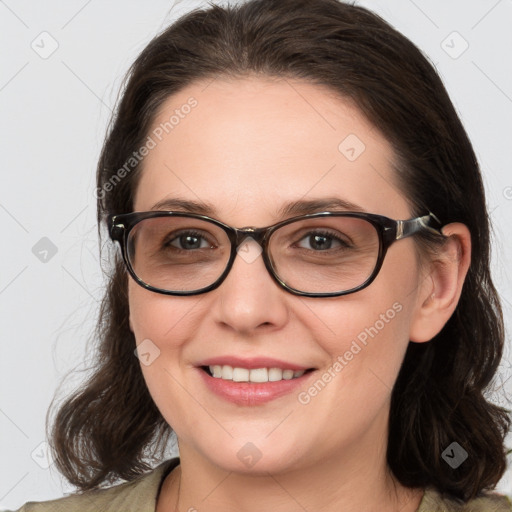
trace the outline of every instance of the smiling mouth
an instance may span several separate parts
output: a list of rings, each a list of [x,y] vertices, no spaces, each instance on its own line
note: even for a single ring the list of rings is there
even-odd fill
[[[275,382],[283,380],[292,380],[300,377],[307,373],[314,371],[314,368],[303,370],[296,370],[276,368],[253,368],[251,369],[239,367],[233,367],[229,365],[212,365],[199,367],[211,377],[234,382],[246,382],[256,383]]]

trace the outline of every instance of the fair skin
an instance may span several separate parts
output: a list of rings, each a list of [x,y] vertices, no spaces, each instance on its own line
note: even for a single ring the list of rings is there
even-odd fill
[[[266,271],[261,256],[249,263],[238,257],[222,286],[205,294],[187,297],[167,296],[145,290],[129,278],[130,324],[138,344],[148,338],[160,349],[160,356],[142,370],[150,392],[162,414],[178,435],[181,463],[164,481],[156,511],[287,511],[305,510],[340,511],[416,511],[424,489],[406,489],[393,477],[386,464],[387,427],[391,392],[409,342],[427,342],[440,331],[456,307],[470,259],[470,236],[465,226],[453,223],[442,229],[448,240],[436,257],[421,265],[411,237],[391,245],[379,275],[369,287],[349,295],[327,299],[296,296],[279,287]],[[392,173],[393,151],[383,136],[367,122],[357,109],[320,87],[299,81],[246,78],[193,84],[166,100],[153,126],[157,127],[193,95],[199,103],[144,159],[142,175],[135,194],[134,211],[150,211],[157,202],[174,197],[210,203],[217,209],[213,217],[235,227],[271,225],[281,220],[275,213],[283,204],[296,200],[338,197],[359,205],[365,211],[399,219],[411,218],[410,208]],[[356,336],[374,323],[396,303],[402,308],[309,404],[299,403],[296,391],[260,405],[236,405],[212,393],[201,380],[196,363],[204,358],[227,355],[266,356],[313,368],[301,390],[306,390],[348,350]],[[353,133],[366,145],[363,153],[352,162],[337,149],[341,141]],[[253,466],[244,465],[236,453],[251,442],[262,456]]]

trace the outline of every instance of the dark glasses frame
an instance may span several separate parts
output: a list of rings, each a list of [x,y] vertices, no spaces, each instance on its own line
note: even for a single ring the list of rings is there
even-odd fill
[[[158,210],[158,211],[135,212],[123,214],[113,214],[107,216],[107,225],[111,239],[118,242],[121,249],[123,260],[129,273],[138,284],[148,290],[166,295],[187,296],[202,294],[212,290],[220,286],[230,272],[237,254],[237,249],[246,237],[251,237],[263,248],[262,255],[264,263],[269,273],[277,284],[287,291],[295,295],[311,297],[335,297],[353,293],[365,288],[373,282],[381,268],[388,249],[394,242],[411,236],[424,230],[443,236],[441,231],[442,225],[438,218],[432,213],[408,220],[394,220],[384,216],[375,214],[358,212],[321,212],[293,217],[267,227],[257,228],[252,227],[236,228],[204,215],[183,212]],[[268,254],[268,244],[271,234],[281,227],[296,221],[322,217],[348,217],[366,220],[375,227],[379,238],[379,252],[375,267],[370,276],[360,285],[351,289],[338,292],[314,293],[304,292],[289,286],[279,278]],[[146,283],[137,276],[128,257],[127,244],[130,231],[140,222],[146,219],[169,216],[193,218],[209,222],[223,229],[230,241],[231,247],[230,256],[224,271],[214,283],[198,290],[186,291],[171,291],[154,287]]]

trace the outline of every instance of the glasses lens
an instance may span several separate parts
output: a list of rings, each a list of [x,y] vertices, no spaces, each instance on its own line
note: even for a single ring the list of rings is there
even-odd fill
[[[190,291],[199,290],[213,284],[225,270],[230,255],[230,241],[225,232],[213,223],[194,218],[169,216],[145,219],[136,224],[131,231],[127,243],[127,254],[131,267],[138,278],[148,285],[168,291]]]
[[[273,233],[269,242],[270,258],[276,273],[288,286],[307,293],[333,293],[351,290],[363,284],[372,274],[377,264],[380,246],[379,235],[374,225],[363,219],[348,217],[330,217],[326,216],[311,219],[299,220],[281,227]]]

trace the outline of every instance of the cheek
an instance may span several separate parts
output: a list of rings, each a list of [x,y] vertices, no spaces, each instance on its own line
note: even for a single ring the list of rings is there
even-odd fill
[[[141,367],[146,377],[163,370],[174,371],[180,366],[180,371],[191,365],[190,354],[190,347],[197,340],[205,339],[200,333],[201,327],[208,318],[208,301],[206,295],[200,295],[187,297],[169,296],[148,291],[131,281],[128,288],[128,293],[130,313],[130,322],[139,351],[149,348],[159,355],[153,364]]]
[[[159,390],[168,379],[170,374],[174,374],[176,367],[182,363],[182,348],[188,333],[184,333],[193,303],[179,298],[166,296],[148,291],[134,283],[130,283],[128,292],[130,309],[130,322],[137,346],[136,353],[141,363],[142,372],[150,392],[154,399],[158,401]]]
[[[316,339],[330,359],[329,372],[342,378],[334,379],[339,382],[340,392],[356,393],[359,399],[371,399],[370,395],[380,387],[385,395],[391,392],[409,343],[409,329],[415,305],[418,276],[418,268],[415,261],[405,257],[409,252],[390,252],[381,272],[377,278],[369,287],[354,294],[331,301],[319,303],[311,301],[306,305],[314,312],[315,326],[311,323],[307,329],[320,334]]]
[[[317,338],[318,342],[329,356],[331,365],[336,365],[334,369],[345,374],[344,379],[354,380],[354,384],[367,381],[368,372],[373,370],[377,375],[385,376],[386,382],[391,381],[398,370],[408,343],[408,308],[399,300],[395,300],[387,295],[381,297],[372,289],[371,298],[365,300],[365,292],[356,298],[341,301],[336,305],[324,308],[320,314],[328,328],[327,335]]]
[[[135,283],[130,283],[128,291],[130,310],[130,319],[137,346],[137,352],[141,365],[142,373],[151,396],[169,424],[180,424],[180,418],[186,417],[190,404],[187,394],[183,392],[183,371],[187,365],[184,353],[188,341],[194,334],[198,319],[196,309],[200,300],[196,297],[172,297],[147,291]]]
[[[130,281],[128,288],[128,292],[130,315],[130,324],[138,344],[147,337],[160,346],[165,339],[166,347],[174,343],[179,344],[179,334],[184,326],[188,324],[187,317],[191,315],[199,299],[192,297],[175,297],[151,292]]]

